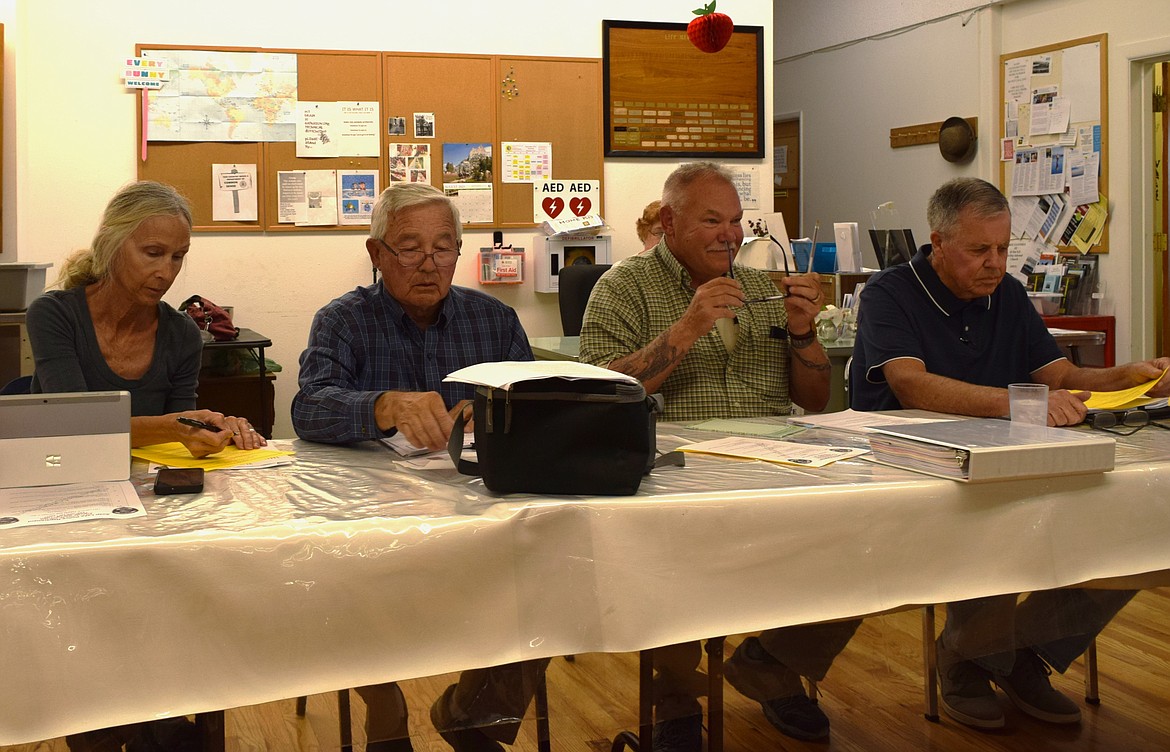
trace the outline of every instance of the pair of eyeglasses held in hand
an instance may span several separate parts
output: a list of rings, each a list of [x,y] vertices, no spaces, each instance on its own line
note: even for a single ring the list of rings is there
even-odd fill
[[[786,292],[779,292],[776,294],[763,297],[746,300],[744,302],[744,306],[760,303],[782,300],[788,296]],[[791,274],[789,265],[787,252],[783,245],[773,236],[769,234],[768,238],[780,248],[786,276]],[[732,269],[734,255],[730,244],[728,244],[729,262],[729,270],[731,278],[735,278]]]

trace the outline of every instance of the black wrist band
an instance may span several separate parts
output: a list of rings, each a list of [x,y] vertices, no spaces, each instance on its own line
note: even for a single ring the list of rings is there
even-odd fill
[[[790,346],[797,349],[803,349],[811,345],[817,338],[815,329],[811,329],[806,335],[795,335],[788,329],[788,337]]]

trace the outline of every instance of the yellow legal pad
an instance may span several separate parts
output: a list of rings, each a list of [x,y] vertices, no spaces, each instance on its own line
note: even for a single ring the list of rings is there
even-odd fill
[[[170,467],[198,467],[207,470],[221,469],[259,462],[277,457],[296,454],[296,452],[263,448],[251,450],[240,450],[232,444],[220,452],[201,459],[193,457],[183,443],[173,442],[134,448],[130,451],[133,457]]]

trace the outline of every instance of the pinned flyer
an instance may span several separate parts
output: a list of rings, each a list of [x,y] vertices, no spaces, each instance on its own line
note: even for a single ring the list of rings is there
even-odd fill
[[[168,60],[142,57],[125,58],[123,78],[125,87],[133,89],[160,89],[170,78],[170,64]]]
[[[258,198],[255,175],[257,166],[253,164],[212,164],[213,184],[213,221],[255,221],[258,217]]]

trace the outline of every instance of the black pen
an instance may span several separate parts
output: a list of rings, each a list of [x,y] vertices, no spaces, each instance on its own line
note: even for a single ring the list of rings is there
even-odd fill
[[[729,264],[729,276],[734,281],[735,277],[733,266],[734,262],[734,254],[731,242],[725,241],[725,246],[728,254]]]
[[[218,426],[195,419],[182,416],[177,417],[177,421],[182,424],[196,428],[207,430],[213,432],[219,432],[226,430]]]

